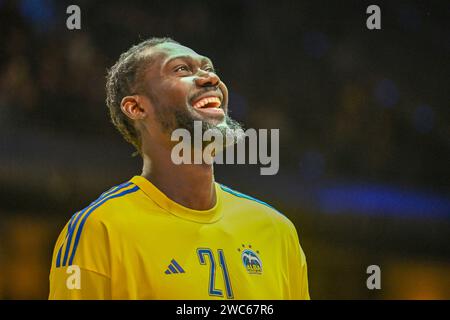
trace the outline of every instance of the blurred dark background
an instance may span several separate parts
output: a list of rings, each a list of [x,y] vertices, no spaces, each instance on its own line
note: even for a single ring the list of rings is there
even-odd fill
[[[169,36],[213,60],[222,79],[230,88],[232,116],[250,128],[280,128],[280,172],[274,176],[259,176],[259,166],[216,165],[216,180],[268,202],[287,215],[296,224],[309,267],[310,294],[313,299],[450,299],[450,26],[450,1],[270,1],[112,1],[0,0],[0,299],[47,299],[51,255],[57,235],[72,214],[87,205],[103,191],[140,173],[141,159],[132,157],[133,150],[114,129],[108,118],[104,90],[106,69],[130,46],[152,36]],[[366,8],[371,3],[381,7],[382,30],[368,30]],[[76,3],[81,9],[81,30],[67,30],[66,7]],[[368,290],[366,268],[373,264],[381,266],[381,290]]]

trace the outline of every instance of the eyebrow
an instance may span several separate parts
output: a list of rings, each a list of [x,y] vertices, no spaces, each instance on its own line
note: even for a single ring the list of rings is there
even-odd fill
[[[175,56],[169,59],[164,63],[164,67],[165,67],[171,62],[174,60],[179,59],[193,61],[197,60],[191,56],[187,55],[178,55],[180,56]],[[202,56],[201,56],[200,60],[202,63],[206,63],[205,62],[210,64],[214,67],[213,63],[212,62],[209,58]]]

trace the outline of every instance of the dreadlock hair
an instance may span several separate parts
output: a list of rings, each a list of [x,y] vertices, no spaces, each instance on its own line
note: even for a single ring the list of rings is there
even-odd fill
[[[159,44],[168,42],[173,43],[179,43],[172,39],[167,37],[160,38],[154,37],[133,46],[125,52],[121,54],[117,61],[108,71],[106,78],[106,102],[111,120],[114,125],[128,143],[132,144],[137,149],[133,156],[140,154],[142,157],[141,148],[141,138],[139,133],[133,124],[133,120],[126,116],[121,109],[121,101],[126,96],[136,94],[136,90],[141,89],[138,81],[142,79],[142,75],[146,65],[152,59],[144,54],[146,50]]]

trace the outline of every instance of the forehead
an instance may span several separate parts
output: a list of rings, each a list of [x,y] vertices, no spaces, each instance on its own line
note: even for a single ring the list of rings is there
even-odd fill
[[[172,60],[178,57],[189,58],[200,61],[205,61],[210,62],[210,59],[206,57],[199,54],[190,48],[179,44],[166,42],[166,43],[159,44],[149,49],[148,54],[152,56],[152,59],[156,64],[163,65],[168,61]]]

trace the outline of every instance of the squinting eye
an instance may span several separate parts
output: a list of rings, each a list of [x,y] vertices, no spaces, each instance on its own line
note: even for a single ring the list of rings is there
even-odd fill
[[[215,73],[215,69],[212,67],[206,67],[204,70],[208,72],[212,72]]]
[[[189,71],[188,67],[185,65],[183,65],[178,67],[173,71],[177,72],[182,71]]]

